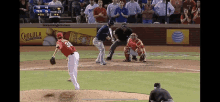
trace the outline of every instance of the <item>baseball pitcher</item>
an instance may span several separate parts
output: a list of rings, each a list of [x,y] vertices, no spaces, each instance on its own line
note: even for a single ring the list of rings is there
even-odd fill
[[[58,41],[56,43],[56,48],[54,53],[51,59],[52,60],[54,60],[50,62],[56,61],[55,60],[55,54],[56,54],[58,50],[62,50],[60,51],[67,57],[68,63],[68,70],[71,80],[71,81],[75,87],[75,90],[79,90],[80,88],[80,87],[77,81],[77,74],[78,66],[79,58],[79,54],[75,48],[68,40],[64,39],[63,38],[63,34],[59,32],[58,34],[57,32],[57,37]],[[55,63],[50,63],[53,64]]]
[[[140,61],[146,62],[146,54],[144,46],[141,40],[137,38],[137,37],[136,33],[132,33],[130,36],[130,38],[128,40],[126,47],[124,47],[124,52],[126,60],[125,58],[124,62],[131,62],[130,54],[131,55],[140,56],[139,62]]]
[[[104,61],[105,53],[105,48],[103,43],[106,39],[108,40],[112,39],[112,32],[111,28],[113,24],[114,26],[114,22],[111,20],[110,19],[107,25],[103,25],[98,31],[96,36],[93,40],[93,45],[94,45],[98,48],[99,52],[99,54],[96,60],[96,63],[100,63],[100,65],[106,65],[106,62]],[[111,37],[109,37],[109,32],[110,34]]]
[[[113,42],[113,43],[110,47],[109,54],[107,58],[105,59],[107,60],[111,60],[113,55],[116,48],[117,47],[120,45],[126,45],[127,43],[127,41],[129,37],[132,33],[132,29],[126,26],[126,23],[123,23],[122,26],[113,31],[113,35],[116,39],[117,40]],[[138,61],[137,60],[136,56],[134,56],[133,54],[132,60]]]

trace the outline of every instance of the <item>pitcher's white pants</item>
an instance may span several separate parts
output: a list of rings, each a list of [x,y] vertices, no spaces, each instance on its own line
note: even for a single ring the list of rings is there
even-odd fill
[[[68,56],[68,67],[70,78],[71,76],[71,81],[75,87],[76,90],[79,90],[80,88],[80,87],[77,81],[77,75],[78,67],[79,57],[79,53],[78,52],[74,52],[74,54]]]
[[[99,61],[101,65],[102,64],[107,63],[104,61],[105,53],[105,48],[103,43],[104,42],[97,39],[99,38],[95,37],[93,40],[93,45],[94,45],[98,48],[99,52],[99,54],[96,60],[98,63]]]

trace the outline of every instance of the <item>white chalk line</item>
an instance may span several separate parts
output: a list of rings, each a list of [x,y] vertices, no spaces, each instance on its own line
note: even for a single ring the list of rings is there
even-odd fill
[[[19,69],[22,70],[34,70],[39,69],[37,70],[42,69],[46,69],[59,68],[66,68],[67,70],[67,66],[52,66],[54,67],[50,66],[44,66],[43,68],[35,67],[31,67],[23,69]],[[200,72],[200,70],[193,69],[179,68],[175,68],[172,66],[155,66],[155,67],[163,69],[173,69],[182,70],[191,71]],[[81,66],[80,65],[80,67],[81,67]],[[104,66],[103,65],[103,67],[104,67]],[[80,71],[80,70],[79,69],[79,71]]]

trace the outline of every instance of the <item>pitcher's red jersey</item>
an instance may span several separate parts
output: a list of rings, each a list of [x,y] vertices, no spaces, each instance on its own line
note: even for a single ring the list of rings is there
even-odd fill
[[[67,57],[69,57],[67,56],[76,51],[75,47],[67,40],[66,40],[61,39],[57,41],[58,47],[56,48],[60,49],[63,54]]]

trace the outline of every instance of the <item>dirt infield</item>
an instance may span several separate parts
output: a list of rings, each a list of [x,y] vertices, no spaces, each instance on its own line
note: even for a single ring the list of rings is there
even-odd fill
[[[171,52],[200,52],[200,47],[195,47],[183,46],[185,47],[179,46],[145,46],[146,51],[151,52],[164,52],[162,51]],[[53,51],[55,50],[55,46],[20,46],[20,52],[38,51]],[[98,50],[96,47],[92,46],[75,46],[77,50],[95,50],[99,51]],[[115,51],[122,51],[124,50],[124,46],[121,46],[117,47]],[[108,51],[110,47],[111,46],[105,46],[105,50]]]
[[[100,65],[95,63],[95,59],[80,59],[79,64],[78,70],[81,71],[89,70],[100,71],[142,71],[165,72],[187,72],[200,73],[200,61],[192,60],[167,60],[163,59],[153,60],[154,59],[149,60],[148,59],[146,63],[140,62],[133,62],[135,61],[129,62],[124,62],[123,63],[121,59],[114,59],[111,61],[106,61],[108,65],[102,66]],[[20,101],[45,101],[64,102],[68,101],[77,102],[85,102],[81,100],[84,98],[89,98],[96,99],[101,97],[103,98],[126,99],[124,98],[129,99],[135,98],[141,100],[148,100],[149,96],[147,95],[134,93],[116,92],[105,91],[91,90],[55,90],[33,90],[29,91],[20,91]],[[67,70],[67,62],[64,58],[60,60],[56,60],[56,64],[55,65],[51,65],[48,60],[44,60],[28,61],[20,62],[20,70]],[[200,47],[189,47],[169,46],[145,46],[146,50],[150,52],[200,52]],[[54,51],[55,47],[56,46],[45,47],[47,46],[21,46],[20,49],[21,52],[38,51]],[[93,46],[76,46],[77,51],[78,50],[95,50],[99,51]],[[116,49],[116,51],[123,51],[123,47],[121,46]],[[109,50],[109,46],[105,46],[106,50]],[[98,102],[100,102],[96,100],[92,101]]]
[[[19,99],[26,102],[30,102],[30,100],[34,101],[43,102],[75,102],[97,102],[110,101],[111,98],[111,101],[116,100],[132,100],[130,99],[137,100],[147,100],[149,99],[149,95],[133,93],[119,92],[110,91],[98,90],[29,90],[27,91],[21,91],[20,94],[21,98]],[[41,95],[37,97],[32,97],[36,95]]]
[[[147,60],[147,62],[146,63],[142,63],[138,61],[136,62],[133,61],[129,63],[127,62],[122,62],[122,60],[114,59],[111,61],[107,61],[107,65],[105,66],[99,66],[101,65],[95,63],[95,59],[80,59],[79,64],[79,71],[82,70],[104,70],[109,71],[107,70],[122,71],[157,71],[186,72],[200,72],[200,61],[188,60],[160,60]],[[67,70],[67,61],[64,59],[60,60],[56,60],[57,64],[52,66],[51,64],[50,66],[49,60],[45,60],[29,61],[20,62],[20,69],[23,70]],[[200,52],[200,47],[192,47],[172,46],[146,46],[146,50],[152,52],[159,52],[163,51],[170,52]],[[53,46],[21,46],[20,49],[21,52],[36,51],[54,51],[55,47]],[[77,51],[78,50],[95,50],[99,51],[93,46],[76,46]],[[123,51],[123,46],[119,46],[121,47],[117,47],[116,51]],[[109,46],[106,46],[106,50],[109,50]]]

